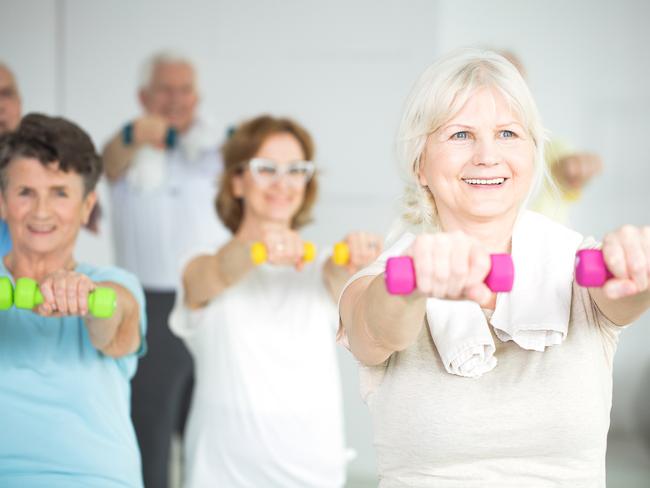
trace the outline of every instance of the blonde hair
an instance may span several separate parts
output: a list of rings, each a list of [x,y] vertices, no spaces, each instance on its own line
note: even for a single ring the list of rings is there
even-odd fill
[[[520,117],[521,122],[534,144],[534,161],[535,167],[533,184],[522,206],[526,205],[548,174],[544,160],[544,147],[547,139],[536,104],[525,82],[517,69],[502,56],[492,51],[467,48],[453,51],[430,66],[421,74],[408,96],[397,137],[397,155],[401,171],[406,180],[401,220],[404,226],[415,230],[437,229],[438,223],[435,201],[429,189],[419,184],[418,173],[420,161],[428,136],[436,131],[456,114],[478,88],[489,87],[495,88],[501,92],[513,111]]]

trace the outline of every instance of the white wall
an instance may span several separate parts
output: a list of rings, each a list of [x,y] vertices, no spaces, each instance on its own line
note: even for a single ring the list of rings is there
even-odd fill
[[[598,151],[605,158],[606,172],[588,189],[572,215],[577,229],[598,236],[624,222],[650,222],[649,199],[645,186],[650,177],[650,164],[643,148],[649,129],[650,96],[646,87],[650,72],[648,20],[650,5],[642,1],[458,1],[436,0],[328,2],[289,0],[278,2],[243,0],[238,2],[189,0],[184,2],[71,0],[0,0],[0,57],[16,70],[27,109],[63,113],[85,126],[100,145],[128,118],[138,114],[136,95],[137,68],[141,60],[155,49],[171,47],[185,51],[197,59],[203,92],[203,110],[222,127],[260,112],[293,115],[315,134],[322,171],[322,194],[315,224],[304,232],[319,243],[331,243],[351,229],[362,228],[385,232],[400,190],[391,149],[402,103],[415,77],[440,53],[461,45],[508,47],[520,54],[528,69],[530,81],[546,123],[553,133],[581,147]],[[648,316],[623,334],[615,370],[614,428],[625,432],[635,429],[633,404],[641,378],[640,366],[650,360]],[[373,474],[374,462],[367,411],[358,398],[357,371],[348,353],[340,352],[346,402],[346,416],[349,441],[361,453],[350,469],[355,474]],[[106,218],[101,238],[81,237],[79,256],[101,263],[111,262],[110,227]],[[111,211],[103,187],[104,208]]]

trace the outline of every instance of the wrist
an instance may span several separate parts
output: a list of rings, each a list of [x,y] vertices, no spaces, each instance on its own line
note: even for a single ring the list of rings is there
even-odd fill
[[[121,133],[122,137],[122,141],[125,146],[129,146],[133,144],[134,140],[134,125],[132,122],[128,122],[123,128]]]

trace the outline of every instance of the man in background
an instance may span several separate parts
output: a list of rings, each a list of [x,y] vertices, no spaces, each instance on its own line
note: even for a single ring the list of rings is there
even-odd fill
[[[193,366],[191,358],[182,341],[172,335],[167,325],[179,279],[180,262],[191,249],[203,245],[217,246],[228,238],[228,233],[218,220],[213,210],[217,178],[222,166],[218,151],[219,135],[196,113],[199,101],[195,68],[188,58],[174,53],[162,52],[154,55],[143,64],[139,95],[143,113],[136,119],[123,124],[104,149],[105,170],[111,187],[114,240],[117,264],[136,274],[145,288],[148,322],[148,353],[140,362],[138,371],[133,380],[132,416],[142,455],[145,486],[151,488],[165,488],[169,486],[168,478],[170,443],[173,433],[182,434],[190,403],[193,383]]]

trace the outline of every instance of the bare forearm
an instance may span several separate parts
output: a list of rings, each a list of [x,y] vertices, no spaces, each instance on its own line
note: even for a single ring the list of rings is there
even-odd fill
[[[622,326],[632,323],[650,308],[650,290],[620,299],[614,300],[607,297],[602,289],[593,288],[589,290],[591,296],[602,313],[610,320],[616,324]]]
[[[108,179],[114,181],[118,179],[125,173],[133,159],[136,149],[136,145],[124,145],[121,132],[118,132],[106,145],[102,155],[104,163],[104,169]]]
[[[138,303],[131,293],[124,288],[114,283],[100,283],[97,285],[110,287],[116,290],[116,309],[111,317],[102,319],[89,316],[85,321],[91,342],[95,348],[109,356],[120,357],[135,352],[139,347],[141,340],[139,324],[140,320]]]
[[[234,238],[213,255],[206,255],[198,257],[189,264],[184,274],[183,280],[186,294],[186,304],[192,308],[198,308],[204,306],[227,288],[239,282],[253,267],[250,257],[249,245]]]
[[[359,294],[357,300],[353,298],[345,304],[349,313],[343,313],[343,303],[341,317],[347,334],[351,350],[356,357],[365,364],[372,365],[378,364],[386,360],[393,352],[403,350],[412,344],[417,338],[421,330],[425,313],[426,298],[418,295],[402,296],[391,295],[386,292],[383,274],[372,279],[365,289]]]
[[[334,264],[331,259],[328,259],[323,267],[323,273],[327,288],[333,301],[337,303],[344,287],[351,275],[345,267]]]

